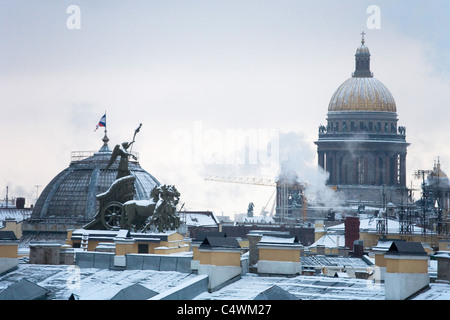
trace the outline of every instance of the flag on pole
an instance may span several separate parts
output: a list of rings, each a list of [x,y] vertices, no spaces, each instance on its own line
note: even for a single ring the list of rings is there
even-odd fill
[[[106,127],[106,112],[101,118],[99,122],[96,126],[96,129],[93,131],[98,131],[96,130],[100,127]]]

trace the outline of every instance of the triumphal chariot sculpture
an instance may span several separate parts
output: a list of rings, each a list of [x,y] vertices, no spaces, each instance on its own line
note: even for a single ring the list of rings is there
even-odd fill
[[[175,229],[181,224],[175,208],[178,203],[180,195],[175,187],[166,185],[154,187],[149,193],[150,200],[134,200],[135,190],[135,184],[136,177],[131,174],[128,167],[129,163],[129,158],[137,159],[131,152],[131,148],[135,140],[136,134],[140,131],[141,123],[134,133],[132,142],[124,142],[115,146],[106,169],[110,168],[120,156],[116,178],[107,191],[96,196],[97,200],[99,204],[99,208],[92,221],[83,227],[86,229],[96,229],[109,230],[115,228],[133,230],[137,232],[144,232],[152,226],[159,231],[163,231],[167,229]]]

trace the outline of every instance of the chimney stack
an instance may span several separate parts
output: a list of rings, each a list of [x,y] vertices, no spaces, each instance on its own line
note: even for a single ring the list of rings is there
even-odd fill
[[[393,241],[389,249],[385,254],[386,271],[385,278],[385,300],[403,300],[412,296],[428,286],[430,281],[428,271],[428,263],[429,257],[420,242]]]

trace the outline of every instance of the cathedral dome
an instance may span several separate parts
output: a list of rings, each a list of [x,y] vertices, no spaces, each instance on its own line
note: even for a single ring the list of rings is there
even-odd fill
[[[369,54],[370,56],[370,52],[368,48],[365,44],[361,44],[358,48],[356,52],[358,54]]]
[[[44,189],[37,201],[32,213],[31,219],[42,219],[47,218],[62,219],[66,219],[83,223],[92,219],[98,210],[98,202],[95,196],[108,190],[108,189],[115,180],[118,170],[119,160],[118,158],[110,168],[106,169],[112,153],[107,143],[108,139],[105,134],[103,147],[99,151],[88,157],[78,158],[72,154],[72,160],[68,168],[56,175]],[[129,169],[132,175],[136,177],[135,184],[135,200],[148,200],[150,197],[150,191],[156,186],[160,185],[158,180],[142,168],[137,161],[129,161]]]
[[[396,112],[396,106],[394,98],[388,88],[377,79],[373,78],[373,74],[370,70],[370,52],[368,48],[365,44],[364,37],[365,33],[363,31],[362,36],[361,44],[357,49],[355,55],[355,70],[351,78],[342,83],[334,93],[329,103],[328,111],[359,111],[392,112]]]
[[[396,112],[396,106],[395,101],[391,93],[385,85],[375,78],[371,77],[352,77],[340,85],[333,95],[328,106],[328,111],[371,111],[392,112]]]

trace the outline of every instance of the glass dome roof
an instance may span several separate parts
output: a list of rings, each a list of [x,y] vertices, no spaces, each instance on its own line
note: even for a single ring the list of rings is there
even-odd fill
[[[108,170],[106,168],[112,153],[107,144],[108,140],[105,135],[103,147],[91,156],[80,160],[72,160],[68,168],[56,175],[44,189],[37,201],[32,213],[31,219],[55,218],[56,219],[70,219],[80,221],[87,221],[92,219],[98,210],[98,202],[95,195],[106,192],[116,178],[118,168],[119,158]],[[148,200],[150,197],[150,191],[156,186],[161,185],[157,179],[140,167],[139,163],[135,161],[129,161],[129,169],[132,175],[136,177],[135,184],[135,200]]]

